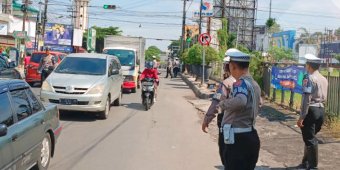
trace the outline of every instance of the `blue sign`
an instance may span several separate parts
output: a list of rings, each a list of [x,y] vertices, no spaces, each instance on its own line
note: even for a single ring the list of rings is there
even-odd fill
[[[273,66],[272,71],[272,78],[271,83],[274,88],[281,90],[285,90],[292,91],[292,92],[302,94],[302,86],[304,75],[308,73],[307,72],[305,68],[294,66],[290,66],[285,68],[281,68]]]
[[[51,47],[51,51],[64,52],[68,52],[72,53],[73,52],[73,48],[72,47],[68,47],[56,46],[49,46]],[[27,50],[33,50],[37,47],[34,45],[33,44],[33,48],[27,48]],[[44,49],[44,51],[46,47],[45,45]]]

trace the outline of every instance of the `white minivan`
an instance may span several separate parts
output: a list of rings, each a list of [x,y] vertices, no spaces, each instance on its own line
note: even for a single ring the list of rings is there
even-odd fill
[[[75,54],[71,54],[67,56],[63,60],[42,84],[40,97],[43,101],[53,103],[59,104],[58,108],[61,110],[74,111],[95,112],[99,112],[99,117],[103,119],[107,119],[109,114],[111,103],[117,106],[121,105],[122,92],[123,88],[123,76],[120,63],[117,57],[105,54],[83,53],[79,53]]]

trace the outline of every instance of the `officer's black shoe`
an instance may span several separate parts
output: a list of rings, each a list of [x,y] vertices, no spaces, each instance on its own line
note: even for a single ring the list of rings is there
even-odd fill
[[[307,149],[307,154],[308,162],[309,166],[308,166],[307,170],[317,170],[318,168],[317,169],[318,163],[318,146],[317,144],[313,146],[308,146]]]

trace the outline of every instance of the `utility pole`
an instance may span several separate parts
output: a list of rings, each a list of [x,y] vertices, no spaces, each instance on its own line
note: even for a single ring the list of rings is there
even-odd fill
[[[270,6],[269,19],[271,18],[272,5],[272,0],[270,0]]]
[[[226,0],[223,0],[222,14],[222,18],[225,18],[226,4]],[[222,26],[223,26],[223,25],[222,24]]]
[[[202,33],[202,12],[203,0],[201,0],[200,7],[200,15],[199,28],[199,35],[203,34]]]
[[[188,0],[183,0],[184,2],[183,9],[183,13],[182,26],[182,30],[181,45],[181,50],[183,53],[185,46],[185,25],[186,21],[185,23],[186,17],[186,1]]]
[[[42,33],[42,41],[44,41],[45,35],[45,30],[47,19],[47,14],[48,0],[45,0],[45,3],[44,16],[43,28]]]
[[[20,68],[23,64],[23,60],[26,53],[26,39],[24,38],[22,39],[20,40],[22,40],[21,43],[23,45],[24,49],[21,49],[22,46],[20,46],[20,51],[21,53],[19,61],[21,62],[19,62]],[[28,0],[25,0],[23,14],[24,12],[23,19],[23,24],[22,31],[26,32],[25,31],[25,27],[27,16],[28,1],[29,2]]]

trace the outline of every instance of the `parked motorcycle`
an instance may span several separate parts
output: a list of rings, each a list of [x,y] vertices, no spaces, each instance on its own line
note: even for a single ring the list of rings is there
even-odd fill
[[[156,84],[155,82],[156,80],[152,78],[146,78],[141,80],[142,88],[142,93],[141,98],[142,96],[142,102],[145,107],[146,111],[148,111],[154,103],[155,92]]]

